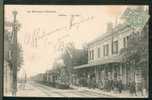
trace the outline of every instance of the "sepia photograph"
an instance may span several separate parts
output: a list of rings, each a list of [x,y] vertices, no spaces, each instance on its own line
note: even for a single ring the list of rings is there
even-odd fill
[[[149,35],[149,9],[148,5],[6,5],[4,7],[4,71],[3,88],[4,96],[13,97],[70,97],[93,98],[148,98],[149,88],[149,61],[148,57],[149,53],[148,43]]]

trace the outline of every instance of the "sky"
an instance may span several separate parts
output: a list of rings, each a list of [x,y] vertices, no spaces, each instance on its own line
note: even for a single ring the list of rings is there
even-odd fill
[[[111,22],[115,23],[117,18],[121,17],[120,16],[126,8],[128,6],[122,5],[124,6],[110,6],[112,5],[106,6],[101,5],[95,6],[89,6],[85,5],[83,6],[57,5],[44,5],[10,5],[5,5],[5,20],[8,21],[12,22],[13,18],[12,11],[15,11],[14,10],[18,12],[17,16],[17,20],[20,24],[21,26],[20,30],[18,32],[18,41],[21,46],[22,46],[23,50],[24,64],[23,62],[22,69],[24,69],[28,76],[36,75],[36,74],[45,72],[47,70],[51,69],[54,61],[59,55],[58,50],[59,45],[62,44],[67,43],[72,41],[75,44],[76,48],[82,48],[83,43],[87,43],[92,40],[99,36],[103,35],[106,31],[106,27],[107,23]]]

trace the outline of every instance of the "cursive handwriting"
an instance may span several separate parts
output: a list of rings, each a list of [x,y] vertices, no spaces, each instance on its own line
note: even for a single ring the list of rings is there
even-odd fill
[[[38,39],[41,39],[47,36],[52,35],[52,34],[57,32],[68,28],[69,27],[70,27],[70,29],[73,27],[77,25],[79,25],[90,20],[93,20],[94,17],[92,16],[90,17],[89,17],[85,19],[78,21],[80,22],[74,22],[76,23],[72,22],[71,21],[70,26],[66,26],[61,27],[57,28],[50,32],[38,37]]]

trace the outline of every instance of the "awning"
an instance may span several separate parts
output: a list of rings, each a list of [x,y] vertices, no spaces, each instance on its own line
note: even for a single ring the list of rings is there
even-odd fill
[[[85,65],[75,66],[74,69],[78,69],[82,68],[91,67],[95,66],[95,64],[83,64]]]
[[[94,66],[107,64],[114,63],[120,63],[121,61],[120,57],[115,57],[106,59],[100,60],[98,60],[93,63],[85,64],[79,66],[75,66],[74,69],[78,69],[90,67],[94,67]]]

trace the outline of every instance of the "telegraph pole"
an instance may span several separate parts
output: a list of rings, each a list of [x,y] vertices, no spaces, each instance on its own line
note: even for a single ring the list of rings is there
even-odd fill
[[[13,57],[12,61],[13,60],[12,66],[13,64],[12,68],[13,66],[13,88],[12,95],[15,96],[16,96],[17,88],[17,25],[16,21],[17,11],[13,11],[12,13],[14,18],[13,22],[13,26],[12,39],[12,51],[13,55],[12,53]]]

